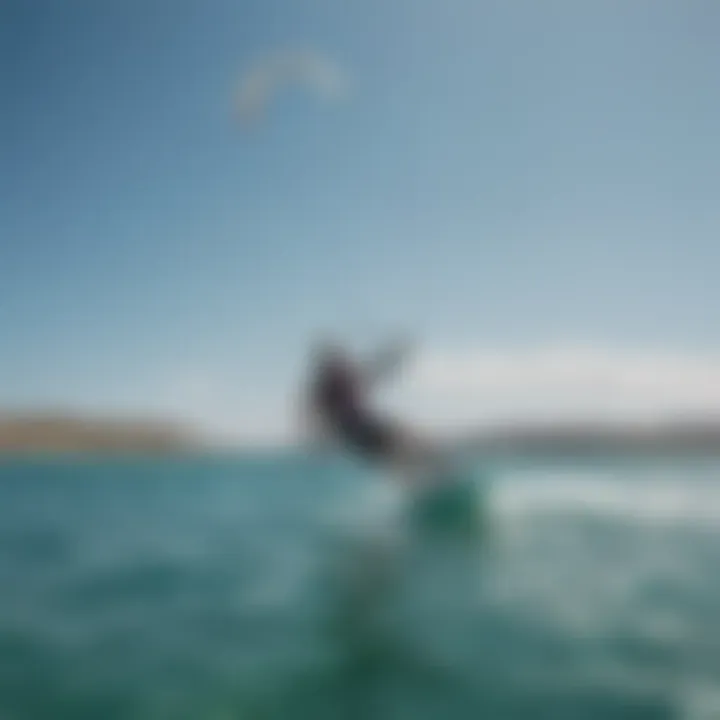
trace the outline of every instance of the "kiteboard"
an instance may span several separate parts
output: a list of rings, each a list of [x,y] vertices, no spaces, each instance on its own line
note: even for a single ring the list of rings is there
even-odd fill
[[[443,470],[428,482],[409,492],[406,510],[409,521],[417,529],[423,531],[475,534],[483,529],[485,517],[485,502],[486,484],[476,471],[470,468],[460,467]]]

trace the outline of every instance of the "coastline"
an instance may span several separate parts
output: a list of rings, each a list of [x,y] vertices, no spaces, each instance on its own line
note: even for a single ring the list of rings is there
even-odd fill
[[[37,459],[151,458],[184,459],[230,457],[240,455],[273,456],[308,452],[293,442],[259,443],[226,438],[222,441],[188,423],[160,418],[103,417],[89,414],[48,412],[18,413],[0,412],[0,461],[28,458]],[[700,419],[670,420],[651,424],[591,421],[516,423],[493,425],[447,439],[450,446],[480,455],[549,458],[555,457],[576,458],[605,456],[628,457],[720,457],[720,419]]]

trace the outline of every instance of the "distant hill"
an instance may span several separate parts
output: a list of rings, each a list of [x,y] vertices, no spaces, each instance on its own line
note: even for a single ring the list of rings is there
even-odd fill
[[[44,414],[36,413],[30,415],[0,414],[0,452],[13,453],[58,452],[126,452],[159,453],[184,451],[199,447],[201,443],[198,437],[187,428],[170,422],[124,419],[111,419],[58,414]]]
[[[569,455],[600,453],[703,454],[720,454],[720,420],[672,421],[650,424],[606,422],[549,423],[532,425],[518,424],[481,431],[466,439],[466,444],[474,448],[496,452]]]

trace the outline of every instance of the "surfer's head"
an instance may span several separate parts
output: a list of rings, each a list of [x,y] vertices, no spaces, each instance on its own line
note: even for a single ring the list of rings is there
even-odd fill
[[[318,346],[316,355],[318,364],[332,367],[345,366],[350,364],[350,356],[346,349],[341,344],[334,340],[325,340]]]

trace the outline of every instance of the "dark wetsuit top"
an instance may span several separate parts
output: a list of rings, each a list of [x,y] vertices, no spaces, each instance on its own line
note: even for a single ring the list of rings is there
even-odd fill
[[[316,407],[346,444],[355,450],[371,456],[385,455],[391,450],[393,433],[389,427],[366,411],[360,398],[362,378],[358,377],[352,368],[338,363],[322,367],[319,373],[313,389],[313,400]]]

